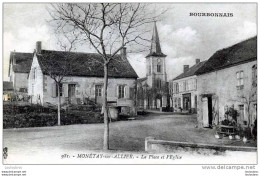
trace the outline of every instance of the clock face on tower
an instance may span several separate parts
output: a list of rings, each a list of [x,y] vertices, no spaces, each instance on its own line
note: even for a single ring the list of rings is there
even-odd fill
[[[160,57],[158,60],[157,58],[157,62],[160,63],[161,61]]]

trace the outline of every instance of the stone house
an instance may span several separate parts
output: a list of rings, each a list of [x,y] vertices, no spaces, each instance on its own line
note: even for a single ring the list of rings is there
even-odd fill
[[[29,74],[33,58],[33,53],[25,53],[17,52],[13,51],[15,52],[11,52],[9,62],[8,78],[9,76],[10,80],[8,81],[12,82],[14,91],[17,93],[18,92],[23,92],[23,93],[28,91],[28,74]]]
[[[153,33],[152,36],[150,52],[146,57],[146,77],[138,79],[137,82],[138,105],[140,108],[151,109],[163,108],[167,106],[168,103],[167,98],[168,94],[167,89],[168,86],[165,61],[166,55],[162,53],[160,43],[159,36],[157,28],[156,23],[154,23]]]
[[[229,108],[234,106],[234,109],[238,111],[237,123],[243,126],[252,124],[256,118],[257,96],[257,37],[254,37],[218,51],[210,57],[208,61],[200,68],[196,72],[197,77],[198,95],[198,115],[197,117],[199,126],[210,127],[218,124],[226,118],[225,113]]]
[[[173,108],[175,112],[179,111],[195,113],[197,112],[197,77],[195,73],[205,62],[206,61],[200,62],[200,59],[196,59],[196,64],[189,68],[189,65],[184,65],[183,68],[183,73],[182,73],[170,81],[169,86],[170,86],[169,91],[170,89],[171,101],[171,105]]]
[[[58,98],[58,89],[60,89],[61,103],[64,104],[76,104],[87,103],[87,101],[92,101],[101,104],[103,99],[103,70],[102,59],[100,55],[95,53],[89,53],[69,52],[46,50],[41,50],[41,42],[37,42],[36,50],[34,53],[33,60],[28,79],[28,94],[32,96],[32,102],[42,104],[57,104]],[[124,48],[120,54],[116,55],[114,59],[112,59],[108,66],[108,103],[119,108],[121,111],[134,113],[135,109],[135,83],[138,76],[126,58],[126,49]],[[62,75],[63,76],[60,87],[58,87],[55,81],[50,77],[54,75]],[[51,70],[53,74],[49,74]]]

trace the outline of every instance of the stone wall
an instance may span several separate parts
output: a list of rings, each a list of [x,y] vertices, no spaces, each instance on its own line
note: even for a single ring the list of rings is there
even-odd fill
[[[234,146],[230,146],[206,144],[194,143],[187,142],[169,141],[161,140],[157,140],[153,137],[148,137],[146,138],[145,139],[145,151],[148,152],[164,153],[167,152],[167,153],[172,152],[176,153],[181,152],[197,153],[205,155],[219,154],[219,152],[223,152],[227,150],[232,151],[240,151],[257,152],[257,147]]]

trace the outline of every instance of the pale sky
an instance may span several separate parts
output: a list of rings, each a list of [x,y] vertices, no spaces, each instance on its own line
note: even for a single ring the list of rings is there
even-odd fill
[[[245,3],[216,3],[212,4],[206,3],[192,3],[176,4],[173,3],[169,4],[157,4],[157,9],[163,8],[167,6],[169,9],[165,18],[161,21],[157,22],[157,26],[161,43],[162,52],[167,55],[166,60],[168,79],[171,79],[183,72],[183,65],[194,65],[196,58],[206,60],[218,50],[229,46],[256,35],[257,31],[256,17],[257,13],[257,7],[256,3],[247,4]],[[46,9],[46,4],[35,3],[31,4],[24,4],[5,3],[3,11],[4,23],[3,21],[4,30],[3,41],[4,39],[3,48],[4,80],[8,80],[8,68],[10,52],[14,50],[18,52],[33,52],[36,41],[42,41],[43,49],[57,50],[58,48],[50,28],[46,21],[49,15]],[[128,54],[128,58],[130,62],[140,78],[145,76],[145,57],[149,51],[139,54]],[[205,13],[233,13],[233,17],[199,17],[189,16],[190,12]],[[92,49],[86,48],[81,48],[77,51],[88,52]]]

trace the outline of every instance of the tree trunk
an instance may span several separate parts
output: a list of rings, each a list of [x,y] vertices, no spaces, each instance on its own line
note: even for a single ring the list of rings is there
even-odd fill
[[[60,88],[59,84],[57,84],[58,88],[58,126],[60,126],[61,125],[60,120],[60,109],[61,103],[60,92]]]
[[[104,64],[104,87],[103,91],[104,91],[103,101],[104,117],[104,135],[103,148],[104,150],[108,150],[109,148],[109,122],[108,115],[107,98],[107,89],[108,79],[108,75],[107,64]]]

